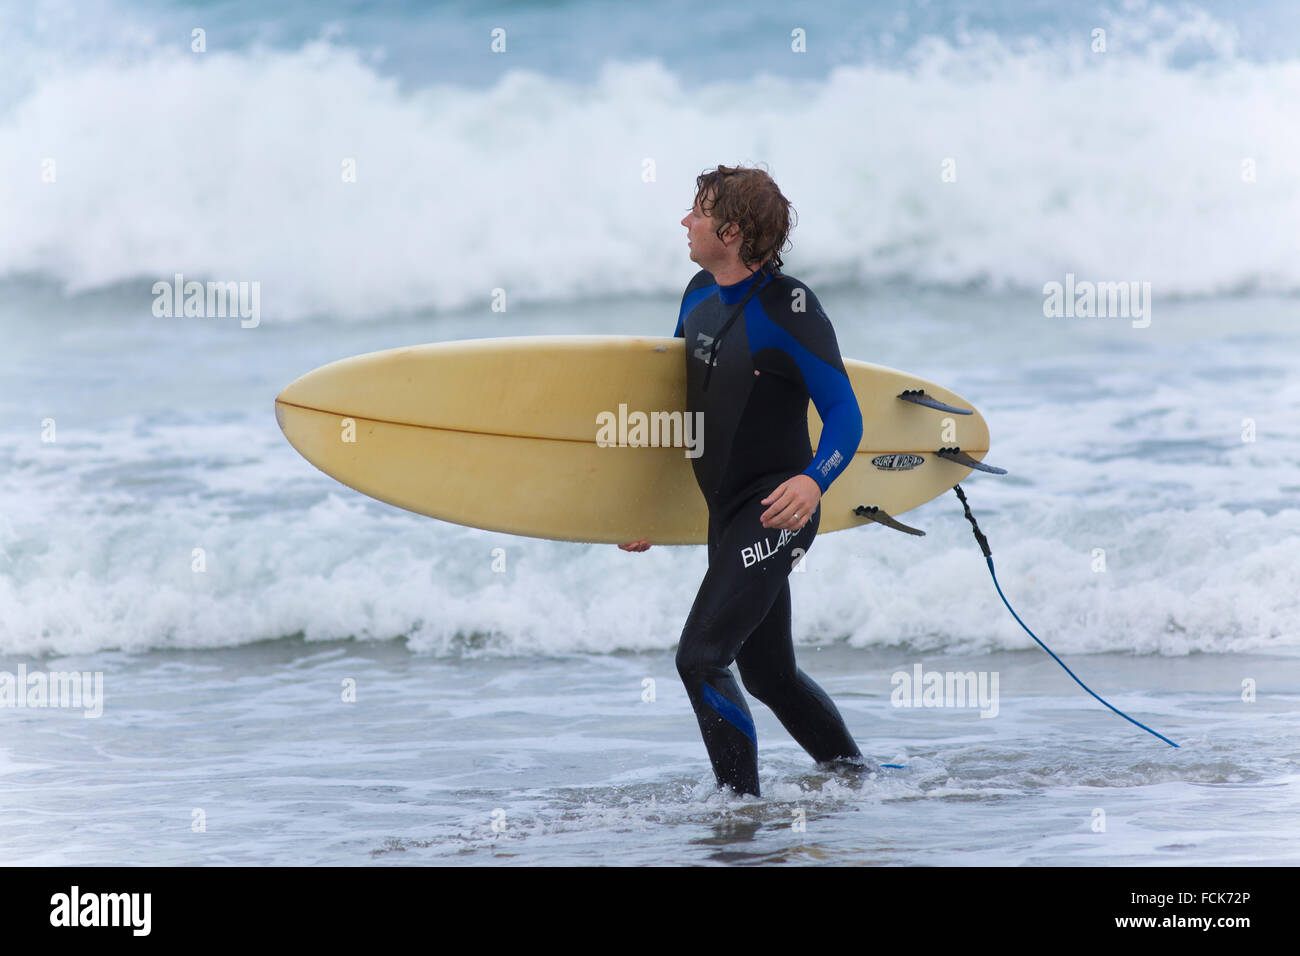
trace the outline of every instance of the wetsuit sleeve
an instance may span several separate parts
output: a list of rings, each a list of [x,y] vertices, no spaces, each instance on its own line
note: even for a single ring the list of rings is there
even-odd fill
[[[823,429],[813,461],[803,473],[813,478],[825,494],[830,485],[852,461],[863,433],[863,424],[859,406],[835,346],[835,365],[825,364],[815,369],[811,381],[805,376],[811,398],[823,422]],[[833,330],[829,335],[834,343]]]
[[[823,493],[852,461],[863,433],[861,412],[844,367],[833,327],[812,291],[800,283],[805,304],[805,310],[797,313],[787,306],[774,311],[773,323],[762,337],[765,344],[786,353],[773,370],[778,371],[783,366],[788,369],[791,359],[796,367],[823,423],[823,428],[813,460],[802,473],[814,479]]]

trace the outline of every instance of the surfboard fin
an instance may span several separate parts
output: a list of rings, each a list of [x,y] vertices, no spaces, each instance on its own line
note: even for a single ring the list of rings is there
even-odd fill
[[[1000,475],[1007,474],[1006,469],[990,466],[972,458],[956,446],[939,448],[935,454],[940,457],[970,468],[987,473]]]
[[[896,397],[901,400],[910,402],[942,411],[957,414],[968,415],[973,414],[972,410],[959,408],[943,403],[930,396],[922,389],[907,389]]]
[[[878,507],[874,506],[859,505],[854,508],[854,514],[906,533],[918,536],[924,536],[925,532],[921,530],[905,525],[895,519]]]

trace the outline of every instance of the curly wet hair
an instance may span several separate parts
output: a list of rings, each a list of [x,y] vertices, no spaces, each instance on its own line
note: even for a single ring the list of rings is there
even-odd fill
[[[728,227],[733,224],[739,228],[742,237],[739,253],[742,264],[751,269],[762,263],[769,271],[782,267],[781,253],[788,244],[788,236],[792,226],[793,208],[766,170],[759,168],[720,165],[714,169],[702,172],[697,178],[695,200],[705,215],[711,215],[720,222],[716,235],[720,240]]]

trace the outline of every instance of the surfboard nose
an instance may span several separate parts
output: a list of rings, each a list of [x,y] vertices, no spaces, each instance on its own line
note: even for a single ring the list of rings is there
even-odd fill
[[[283,432],[285,428],[284,408],[279,395],[274,402],[275,415],[277,424]]]

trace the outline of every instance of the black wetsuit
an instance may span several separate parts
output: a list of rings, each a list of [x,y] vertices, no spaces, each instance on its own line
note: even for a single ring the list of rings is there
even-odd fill
[[[760,502],[783,482],[800,473],[811,476],[823,491],[852,460],[863,430],[860,412],[843,366],[833,329],[811,289],[778,271],[759,271],[736,285],[720,287],[708,271],[698,272],[685,291],[675,335],[686,338],[687,411],[703,413],[703,452],[692,460],[696,478],[709,506],[708,568],[682,633],[675,661],[694,708],[718,782],[742,793],[759,794],[756,733],[746,702],[729,669],[734,659],[746,689],[766,705],[817,762],[863,759],[830,697],[796,666],[792,642],[788,574],[811,545],[820,521],[820,505],[798,533],[761,526],[760,517],[769,506]],[[808,436],[807,409],[810,395],[825,425],[814,456]]]

